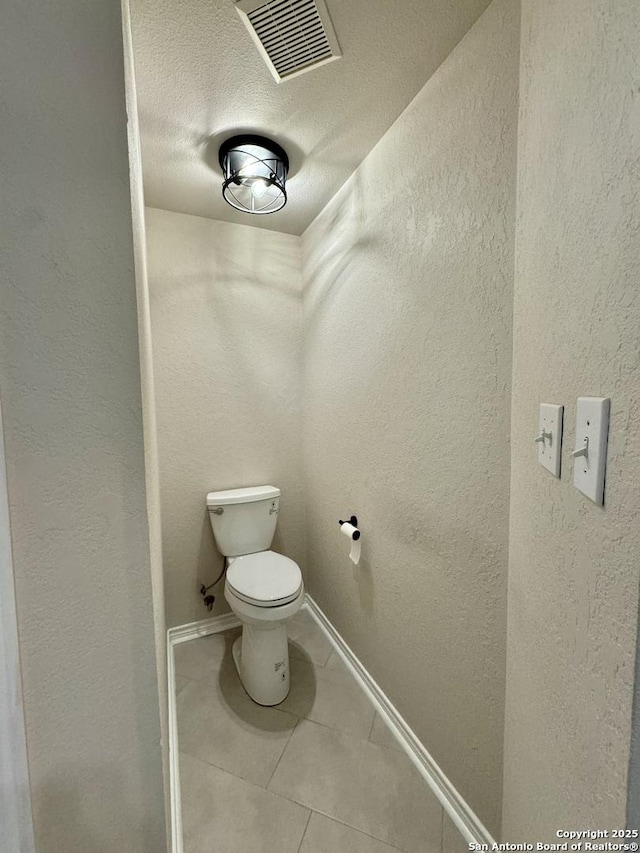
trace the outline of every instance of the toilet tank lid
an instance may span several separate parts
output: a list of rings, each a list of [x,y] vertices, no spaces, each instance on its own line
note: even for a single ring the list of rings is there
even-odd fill
[[[269,485],[259,486],[211,492],[207,494],[206,502],[208,507],[215,507],[233,504],[246,503],[269,499],[278,497],[281,495],[279,488]]]

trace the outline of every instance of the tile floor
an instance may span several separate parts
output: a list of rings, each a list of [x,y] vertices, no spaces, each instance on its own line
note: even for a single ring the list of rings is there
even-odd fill
[[[246,695],[237,676],[230,651],[240,628],[177,645],[174,649],[183,816],[184,853],[390,853],[462,853],[469,848],[357,684],[305,608],[290,622],[291,691],[285,702],[274,708],[259,707]]]

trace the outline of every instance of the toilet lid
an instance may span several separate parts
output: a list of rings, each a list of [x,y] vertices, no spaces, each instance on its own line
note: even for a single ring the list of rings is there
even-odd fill
[[[227,570],[227,582],[234,593],[241,599],[249,603],[265,607],[283,605],[296,598],[302,586],[302,577],[298,565],[292,560],[271,550],[236,557]]]

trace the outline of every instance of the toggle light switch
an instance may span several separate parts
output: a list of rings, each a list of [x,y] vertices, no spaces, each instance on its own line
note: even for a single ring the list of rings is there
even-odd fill
[[[598,505],[603,505],[610,404],[610,398],[579,397],[577,403],[575,449],[572,454],[574,461],[573,480],[575,487]]]
[[[563,406],[552,404],[540,404],[539,427],[538,435],[534,440],[538,446],[538,460],[540,464],[552,473],[556,477],[560,477],[560,471],[563,419]]]

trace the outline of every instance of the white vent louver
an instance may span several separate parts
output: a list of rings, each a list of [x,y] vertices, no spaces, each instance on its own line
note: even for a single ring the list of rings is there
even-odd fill
[[[311,70],[340,57],[340,51],[324,0],[268,0],[238,0],[235,7],[244,21],[273,75],[278,82]]]

